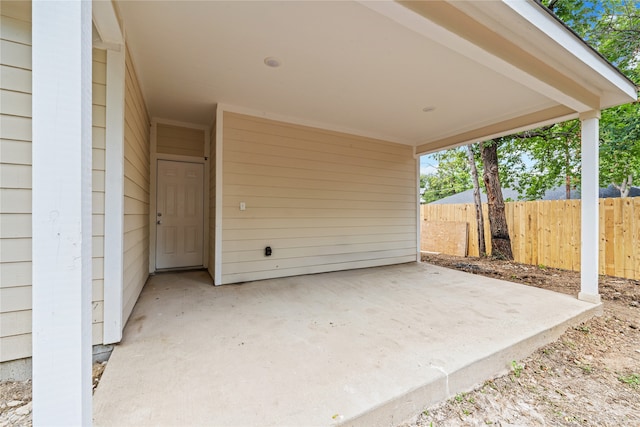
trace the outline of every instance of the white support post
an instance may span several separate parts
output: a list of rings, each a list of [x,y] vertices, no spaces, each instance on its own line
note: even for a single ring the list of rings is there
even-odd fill
[[[581,289],[578,296],[580,300],[596,303],[600,303],[600,296],[598,288],[599,253],[598,245],[599,233],[599,126],[600,111],[596,111],[580,114],[581,126],[581,138],[582,146],[581,151],[582,173],[581,196]]]
[[[33,387],[33,425],[90,425],[92,420],[92,398],[91,361],[92,357],[91,280],[91,199],[92,52],[92,3],[88,1],[32,2],[33,117],[32,127],[33,135],[32,245],[33,263],[32,301]]]
[[[420,156],[416,154],[416,149],[414,146],[414,156],[416,164],[416,195],[415,193],[416,201],[416,243],[417,257],[416,261],[421,263],[421,229],[422,225],[421,208],[420,180]]]
[[[121,339],[123,327],[122,314],[123,308],[123,242],[124,220],[124,133],[125,71],[125,49],[122,45],[120,50],[107,50],[107,61],[106,128],[105,190],[104,283],[104,344],[118,343]]]
[[[223,132],[224,108],[221,104],[217,104],[215,128],[216,136],[215,159],[215,172],[216,176],[215,183],[215,232],[214,261],[214,285],[222,285],[222,225],[223,215],[222,211],[223,193],[223,149],[224,137]]]
[[[156,250],[157,228],[157,219],[156,215],[158,211],[157,208],[157,159],[157,123],[155,119],[152,119],[150,127],[150,197],[149,231],[149,273],[153,275],[156,271]]]

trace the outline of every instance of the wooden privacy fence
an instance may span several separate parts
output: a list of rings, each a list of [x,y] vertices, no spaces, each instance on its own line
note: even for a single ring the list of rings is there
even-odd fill
[[[554,201],[506,202],[506,214],[514,257],[516,262],[580,271],[580,217],[581,205],[579,200],[558,200]],[[640,279],[640,197],[599,199],[599,274],[636,279]],[[446,205],[430,204],[421,206],[422,224],[426,221],[468,221],[468,256],[478,256],[477,227],[474,204],[454,204]],[[491,249],[487,205],[483,204],[487,251]]]

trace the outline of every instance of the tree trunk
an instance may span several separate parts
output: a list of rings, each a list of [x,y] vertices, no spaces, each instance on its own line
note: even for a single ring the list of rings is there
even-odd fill
[[[471,172],[474,189],[473,193],[476,213],[479,254],[482,257],[486,256],[486,248],[484,232],[484,223],[480,190],[478,174],[473,151],[471,143],[467,147],[468,160]]]
[[[616,183],[613,184],[615,188],[617,188],[620,192],[620,197],[623,198],[628,197],[629,194],[632,186],[633,175],[630,175],[624,179],[620,185],[614,184]]]
[[[502,259],[513,260],[512,249],[506,219],[505,207],[500,184],[498,170],[497,143],[493,140],[486,143],[481,144],[483,167],[484,165],[483,178],[487,194],[489,219],[491,234],[492,256]]]

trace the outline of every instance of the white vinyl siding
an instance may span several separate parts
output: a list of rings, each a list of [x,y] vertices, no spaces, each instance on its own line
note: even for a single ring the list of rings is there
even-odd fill
[[[125,132],[124,155],[124,238],[123,321],[126,322],[148,277],[149,271],[149,213],[150,191],[150,123],[146,107],[129,52],[127,50],[126,61],[125,96]]]
[[[32,255],[31,248],[31,166],[32,162],[31,145],[31,119],[32,115],[31,96],[31,2],[2,2],[0,8],[0,349],[0,362],[23,358],[31,356],[31,285],[32,281],[31,264]]]
[[[223,120],[223,179],[222,284],[269,278],[367,267],[416,261],[417,198],[415,189],[416,164],[411,147],[367,138],[225,112]],[[273,255],[267,258],[263,252],[266,246],[272,247]],[[239,210],[240,202],[245,202],[246,211]]]
[[[156,131],[157,145],[157,153],[198,157],[204,157],[205,146],[204,141],[204,131],[199,129],[188,128],[158,123]]]
[[[103,344],[103,297],[104,275],[104,223],[105,201],[105,151],[106,143],[105,138],[106,116],[106,50],[93,49],[92,60],[92,107],[93,111],[92,142],[92,205],[94,224],[101,224],[102,228],[92,228],[92,300],[93,344]]]

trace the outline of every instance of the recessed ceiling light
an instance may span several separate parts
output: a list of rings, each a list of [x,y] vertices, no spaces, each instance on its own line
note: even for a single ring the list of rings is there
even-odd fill
[[[433,106],[427,106],[422,109],[423,112],[431,112],[435,110],[437,108]]]
[[[276,68],[280,66],[281,64],[280,60],[274,57],[266,57],[264,60],[265,65],[266,65],[269,67]]]

